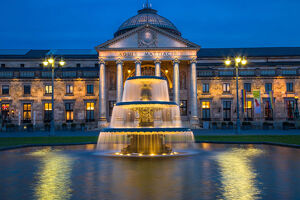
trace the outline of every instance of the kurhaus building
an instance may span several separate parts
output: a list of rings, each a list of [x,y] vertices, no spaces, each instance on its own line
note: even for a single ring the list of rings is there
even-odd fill
[[[157,14],[157,11],[146,5],[138,14],[125,21],[119,28],[112,39],[98,46],[93,50],[0,50],[0,76],[2,120],[2,126],[26,126],[30,125],[38,129],[45,129],[49,124],[53,110],[56,129],[75,128],[95,129],[108,125],[114,105],[122,99],[122,92],[125,80],[130,77],[146,75],[151,76],[162,76],[167,80],[171,99],[180,105],[182,119],[186,126],[212,128],[222,128],[234,126],[237,117],[236,100],[236,82],[234,65],[230,67],[224,65],[224,61],[227,57],[244,56],[248,59],[248,64],[239,69],[239,91],[246,90],[245,109],[240,109],[241,122],[246,121],[255,128],[265,125],[279,129],[284,123],[294,124],[297,107],[297,96],[300,92],[300,48],[239,48],[213,49],[203,48],[183,38],[180,31],[167,19]],[[67,62],[65,66],[55,65],[54,89],[51,84],[51,69],[42,65],[43,58],[53,56],[58,60],[62,58]],[[261,94],[261,113],[254,113],[254,99],[252,91],[259,90]],[[273,91],[274,101],[270,102],[270,91]],[[53,90],[55,102],[52,107],[51,97]]]

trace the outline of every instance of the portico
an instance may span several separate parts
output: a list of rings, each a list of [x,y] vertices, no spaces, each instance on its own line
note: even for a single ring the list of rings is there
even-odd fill
[[[169,82],[169,87],[173,93],[172,100],[180,105],[181,82],[180,78],[190,81],[190,87],[185,89],[190,90],[186,93],[188,94],[190,127],[198,124],[197,99],[197,89],[196,66],[197,51],[201,48],[200,47],[178,36],[153,26],[146,24],[130,31],[96,47],[99,54],[100,69],[99,78],[100,85],[99,89],[100,99],[99,103],[100,113],[99,126],[105,126],[107,123],[107,102],[106,94],[107,90],[106,83],[106,74],[104,70],[106,69],[108,65],[116,68],[116,102],[122,101],[122,94],[125,80],[131,76],[140,76],[146,74],[142,74],[142,68],[145,66],[153,66],[153,75],[158,76],[165,76]],[[159,40],[164,37],[166,41],[160,45]],[[182,71],[187,72],[184,77],[179,76]],[[141,45],[147,42],[152,44],[150,45]],[[127,66],[128,70],[124,70],[125,65]],[[151,40],[147,37],[153,38]]]

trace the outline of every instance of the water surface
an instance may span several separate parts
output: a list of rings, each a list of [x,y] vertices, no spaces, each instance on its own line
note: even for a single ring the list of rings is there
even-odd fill
[[[300,171],[300,149],[262,145],[233,145],[211,144],[196,144],[196,148],[199,153],[193,156],[173,158],[132,159],[124,158],[112,158],[97,156],[94,152],[95,145],[87,145],[63,147],[50,147],[28,148],[0,152],[0,199],[65,199],[129,199],[133,200],[180,199],[234,199],[238,200],[269,199],[299,199]]]

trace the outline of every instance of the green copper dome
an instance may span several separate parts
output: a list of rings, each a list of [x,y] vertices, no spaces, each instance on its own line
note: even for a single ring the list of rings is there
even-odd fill
[[[165,18],[157,14],[157,10],[155,10],[148,6],[146,6],[146,7],[138,11],[138,14],[132,17],[127,20],[120,26],[118,30],[114,35],[116,37],[125,33],[137,27],[147,24],[149,24],[163,29],[174,34],[181,36],[181,34],[172,22]]]

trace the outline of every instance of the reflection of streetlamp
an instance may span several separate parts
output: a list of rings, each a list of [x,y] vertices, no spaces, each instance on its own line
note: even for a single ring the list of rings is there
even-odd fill
[[[43,65],[46,66],[48,66],[49,63],[51,65],[52,73],[52,95],[51,93],[52,101],[52,105],[51,122],[51,127],[50,125],[52,135],[53,135],[55,130],[54,117],[54,75],[55,63],[56,61],[54,57],[52,56],[48,58],[45,58],[44,62],[43,60]],[[60,62],[59,60],[58,62],[60,66],[64,66],[65,65],[65,61],[61,58]]]
[[[299,119],[299,115],[298,102],[298,96],[295,96],[295,102],[296,106],[295,113],[295,119],[298,120]]]
[[[227,58],[225,61],[225,65],[227,66],[231,65],[232,61],[233,60],[235,64],[236,76],[236,92],[237,102],[237,106],[236,111],[237,109],[237,114],[236,129],[237,133],[240,133],[240,123],[239,106],[239,93],[238,84],[239,72],[239,68],[240,64],[242,65],[246,65],[247,63],[247,61],[245,57],[241,58],[242,57],[236,57],[234,58]]]

